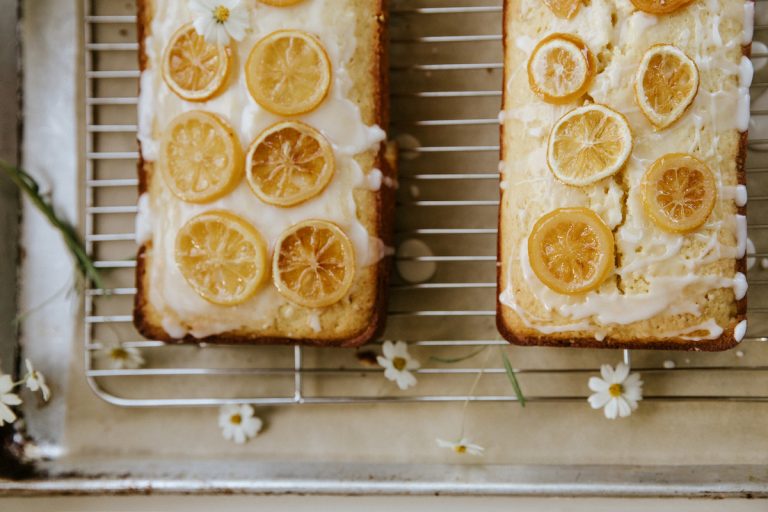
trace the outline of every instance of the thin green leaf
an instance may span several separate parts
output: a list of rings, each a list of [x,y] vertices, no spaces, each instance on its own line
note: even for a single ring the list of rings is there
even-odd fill
[[[433,356],[429,359],[434,362],[449,364],[459,363],[472,358],[476,356],[481,353],[489,347],[485,346],[477,350],[472,352],[468,355],[462,356],[455,358],[444,358]]]
[[[97,288],[104,288],[101,276],[87,252],[83,243],[74,227],[67,221],[59,217],[50,201],[41,193],[39,185],[31,176],[21,169],[4,161],[0,160],[0,168],[9,179],[23,192],[37,209],[43,214],[53,227],[59,231],[68,249],[77,262],[78,269],[85,279],[90,279]]]
[[[516,376],[516,374],[512,366],[506,353],[502,350],[502,357],[507,377],[513,389],[519,403],[520,403],[521,407],[525,407],[526,403],[526,400]]]

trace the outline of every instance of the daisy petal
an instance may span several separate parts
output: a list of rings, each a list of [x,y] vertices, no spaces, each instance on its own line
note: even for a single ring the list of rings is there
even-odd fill
[[[408,345],[402,341],[398,341],[394,344],[394,348],[393,352],[395,357],[402,357],[406,359],[408,358]]]
[[[642,381],[640,379],[640,374],[638,373],[633,373],[626,378],[624,382],[625,386],[626,387],[634,385],[642,385]]]
[[[642,390],[639,388],[632,388],[628,389],[625,389],[623,396],[629,400],[638,401],[642,400]]]
[[[619,397],[615,400],[618,406],[618,412],[619,416],[623,418],[631,415],[632,411],[631,407],[623,397]]]
[[[409,372],[405,371],[406,372],[400,372],[396,379],[398,387],[402,390],[406,390],[411,387],[416,385],[417,381],[415,377]]]
[[[623,383],[629,374],[630,368],[622,362],[616,366],[611,383]]]
[[[401,372],[400,372],[393,367],[389,365],[385,370],[384,374],[385,378],[392,381],[396,381],[398,379]]]
[[[15,394],[10,393],[8,394],[0,395],[0,402],[9,405],[14,406],[22,404],[22,400]]]
[[[0,427],[5,423],[13,423],[17,418],[14,412],[7,406],[0,403]]]
[[[394,344],[390,341],[385,341],[382,346],[382,351],[384,355],[387,359],[394,359],[395,355],[396,355],[394,350],[395,348]]]
[[[605,407],[604,412],[606,418],[611,419],[616,419],[618,414],[618,404],[616,399],[611,399]]]
[[[601,369],[600,370],[602,378],[607,382],[612,383],[612,380],[614,372],[612,365],[605,364],[601,365]]]
[[[0,375],[0,395],[4,394],[12,390],[14,388],[12,379],[10,375]]]
[[[603,407],[611,400],[611,396],[606,392],[600,392],[591,395],[588,399],[590,406],[594,409],[599,409]]]
[[[189,0],[189,7],[192,12],[199,15],[208,14],[212,11],[213,8],[208,6],[204,0]]]
[[[588,382],[588,386],[590,390],[597,392],[601,392],[609,390],[610,385],[609,383],[597,377],[591,377]]]

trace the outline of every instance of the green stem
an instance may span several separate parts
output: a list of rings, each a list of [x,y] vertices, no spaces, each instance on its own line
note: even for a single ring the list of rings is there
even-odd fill
[[[8,178],[23,192],[37,209],[43,214],[53,227],[59,231],[66,245],[78,264],[78,269],[85,278],[89,278],[97,288],[103,288],[103,282],[99,272],[88,255],[83,243],[74,227],[66,221],[58,217],[52,204],[44,198],[36,181],[23,170],[4,161],[0,160],[0,167]]]
[[[516,373],[512,366],[510,361],[504,349],[500,349],[505,370],[507,377],[516,396],[517,400],[521,407],[525,407],[526,403],[526,399],[517,378]]]

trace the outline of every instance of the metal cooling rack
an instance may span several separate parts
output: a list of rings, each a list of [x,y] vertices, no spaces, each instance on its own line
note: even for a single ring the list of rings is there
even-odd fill
[[[396,264],[434,273],[426,283],[409,284],[396,276],[392,285],[389,325],[383,339],[408,340],[423,364],[417,387],[403,393],[379,376],[380,369],[365,365],[376,345],[356,351],[283,347],[177,346],[142,340],[131,325],[135,262],[134,225],[137,196],[136,160],[137,52],[134,1],[122,0],[85,0],[85,138],[84,221],[86,242],[105,278],[107,289],[89,289],[85,299],[85,372],[94,391],[107,402],[122,406],[211,406],[229,403],[271,404],[391,402],[514,401],[495,350],[508,350],[529,402],[582,401],[586,397],[585,378],[603,363],[629,357],[629,352],[516,348],[499,339],[494,324],[496,210],[498,206],[498,115],[502,85],[501,0],[392,0],[391,31],[392,134],[400,141],[401,153],[397,243],[414,238],[425,242],[431,253],[409,257],[398,256]],[[768,253],[768,159],[768,129],[762,134],[759,121],[749,147],[750,237],[757,244],[755,268],[750,272],[750,332],[738,350],[722,354],[632,352],[634,368],[653,377],[646,379],[647,401],[768,401],[768,385],[754,385],[768,379],[768,274],[760,265]],[[105,343],[122,343],[142,350],[148,365],[140,370],[106,369],[98,353]],[[758,108],[759,96],[768,90],[768,75],[758,71],[753,87],[753,120],[764,121],[768,109]],[[462,358],[485,346],[484,352],[452,364],[431,358]],[[768,34],[768,25],[756,25],[756,40]],[[755,51],[753,60],[768,58],[768,52]],[[699,383],[694,394],[686,384],[692,381]],[[760,1],[758,12],[768,7]]]

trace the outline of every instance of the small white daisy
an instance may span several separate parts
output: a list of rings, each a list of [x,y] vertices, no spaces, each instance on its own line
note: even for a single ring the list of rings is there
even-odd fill
[[[223,436],[226,440],[233,441],[238,444],[244,444],[247,440],[255,437],[261,431],[263,423],[259,418],[254,416],[254,409],[249,405],[227,405],[220,408],[219,419],[219,425],[222,429]]]
[[[225,45],[229,43],[230,37],[237,41],[242,41],[249,26],[249,16],[245,3],[240,0],[190,0],[190,8],[195,15],[194,26],[198,34],[204,37],[206,41],[212,44]]]
[[[29,359],[25,359],[25,363],[27,370],[27,374],[25,377],[24,382],[28,389],[34,392],[41,391],[44,401],[48,401],[50,397],[50,390],[46,383],[44,375],[36,370]]]
[[[604,414],[609,419],[615,419],[619,417],[628,417],[638,406],[638,401],[642,400],[642,387],[643,383],[640,379],[640,375],[636,373],[630,374],[630,367],[620,362],[615,369],[610,365],[601,365],[601,378],[591,377],[588,384],[590,389],[595,392],[587,399],[593,409],[604,408]]]
[[[466,454],[478,456],[483,456],[485,448],[477,444],[473,443],[467,438],[463,437],[457,442],[451,442],[440,439],[435,439],[439,447],[449,449],[458,454]]]
[[[145,361],[141,353],[138,349],[131,347],[127,347],[121,344],[106,345],[100,352],[100,357],[107,359],[112,369],[137,369],[145,366]]]
[[[408,349],[408,345],[402,341],[397,341],[395,344],[390,341],[384,341],[382,348],[383,356],[377,356],[377,363],[385,369],[384,376],[389,380],[396,382],[398,386],[401,390],[405,390],[417,384],[417,379],[410,371],[420,368],[420,363],[409,354]]]
[[[11,423],[15,421],[17,416],[9,406],[16,406],[22,403],[21,399],[15,394],[10,392],[14,389],[15,385],[10,375],[0,375],[0,427],[6,423]]]

